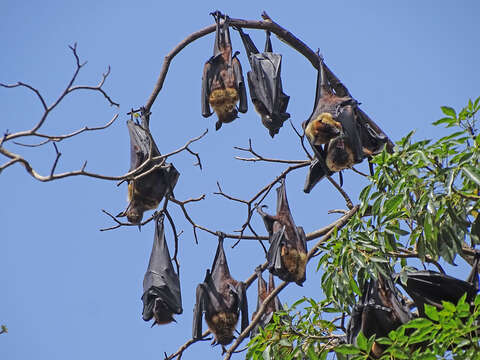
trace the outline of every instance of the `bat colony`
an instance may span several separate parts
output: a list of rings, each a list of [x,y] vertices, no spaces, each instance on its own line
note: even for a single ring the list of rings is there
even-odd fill
[[[319,66],[313,112],[302,126],[314,153],[303,190],[308,194],[321,179],[348,168],[382,151],[389,138],[359,108],[359,104],[351,95],[346,87],[329,73],[323,59],[319,55]],[[478,255],[470,276],[464,281],[433,271],[406,272],[406,283],[400,283],[398,274],[387,277],[381,276],[364,284],[362,295],[352,311],[346,334],[346,343],[355,344],[360,331],[366,336],[382,337],[416,316],[425,316],[423,304],[429,304],[441,309],[443,301],[457,302],[463,294],[467,293],[467,301],[471,303],[479,289],[477,271]],[[232,342],[238,321],[242,332],[249,324],[245,283],[236,280],[231,276],[223,246],[224,237],[219,233],[218,246],[211,269],[207,270],[204,281],[197,286],[193,325],[193,339],[202,338],[202,317],[215,337],[213,344],[224,346]],[[236,53],[232,53],[228,18],[215,11],[216,31],[213,55],[204,65],[201,94],[202,115],[209,118],[215,112],[218,119],[215,126],[218,131],[224,123],[230,123],[247,110],[247,95],[241,66]],[[146,114],[142,110],[141,123],[131,120],[127,121],[131,146],[131,171],[143,166],[140,170],[147,175],[128,181],[128,207],[117,216],[126,216],[129,222],[140,225],[144,211],[157,208],[163,198],[172,194],[180,174],[172,164],[165,163],[150,133]],[[306,279],[307,245],[303,228],[295,225],[287,199],[284,177],[277,189],[277,215],[266,214],[261,206],[257,210],[266,225],[270,246],[266,256],[270,274],[268,286],[262,277],[262,271],[257,267],[258,289],[257,310],[274,288],[274,275],[287,282],[294,282],[301,286]],[[280,76],[282,56],[273,52],[269,31],[266,32],[265,51],[260,53],[251,39],[241,28],[236,28],[244,45],[251,69],[246,73],[251,101],[272,138],[278,133],[290,115],[286,112],[290,97],[284,93]],[[156,215],[154,241],[149,263],[143,284],[143,319],[159,325],[175,321],[172,314],[182,314],[182,307],[179,274],[174,271],[164,232],[164,215]],[[251,333],[252,337],[270,322],[274,312],[281,309],[280,300],[276,297],[269,302],[259,322]],[[397,288],[397,284],[403,287],[418,309],[418,315],[414,315]],[[371,350],[372,357],[379,357],[384,349],[375,342]]]

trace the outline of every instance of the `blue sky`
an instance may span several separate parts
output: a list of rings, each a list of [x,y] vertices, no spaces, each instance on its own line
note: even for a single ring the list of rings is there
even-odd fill
[[[87,170],[121,176],[130,167],[126,112],[145,103],[157,79],[164,56],[187,35],[212,23],[209,13],[217,8],[235,18],[258,19],[263,10],[314,49],[319,48],[327,63],[376,122],[394,141],[416,128],[416,139],[438,137],[444,133],[430,124],[441,117],[440,106],[449,105],[458,108],[479,95],[478,2],[467,1],[459,3],[443,1],[401,2],[317,1],[297,7],[288,2],[190,2],[124,1],[100,2],[33,1],[17,2],[7,0],[0,3],[0,82],[11,83],[24,80],[40,90],[49,104],[59,95],[74,71],[74,60],[67,46],[77,41],[80,58],[88,61],[76,83],[95,85],[109,64],[113,70],[104,87],[121,108],[111,108],[99,94],[80,92],[66,99],[49,118],[44,132],[66,133],[81,127],[102,125],[118,112],[120,119],[105,132],[84,134],[59,144],[62,155],[57,171],[75,170],[87,159]],[[4,224],[0,244],[0,323],[8,325],[9,333],[0,337],[0,359],[83,359],[88,358],[163,359],[163,352],[172,353],[190,337],[195,288],[211,265],[217,238],[199,231],[199,244],[195,245],[192,231],[177,206],[168,205],[179,229],[184,231],[180,242],[181,277],[184,315],[177,316],[178,323],[152,329],[141,318],[142,282],[153,240],[152,223],[140,231],[131,227],[101,233],[99,229],[113,224],[101,211],[103,208],[115,214],[126,208],[126,188],[107,181],[76,177],[46,184],[35,181],[19,166],[10,167],[0,175],[2,185],[0,215]],[[232,232],[244,223],[246,208],[213,195],[218,180],[226,193],[247,199],[281,172],[284,165],[243,163],[232,158],[242,154],[232,146],[247,146],[250,137],[256,150],[264,156],[301,160],[305,155],[288,123],[272,141],[253,109],[215,133],[215,117],[203,119],[200,107],[200,89],[203,64],[212,54],[213,34],[188,46],[172,63],[163,88],[152,109],[152,131],[161,152],[170,152],[209,128],[208,136],[191,147],[201,155],[204,171],[193,166],[195,159],[185,152],[170,159],[181,173],[175,194],[179,200],[206,194],[206,199],[187,208],[195,221],[212,229]],[[345,207],[341,196],[324,180],[307,196],[302,191],[306,170],[301,169],[287,177],[287,191],[295,222],[310,232],[334,220],[336,215],[327,215],[327,210]],[[312,113],[316,72],[303,57],[273,37],[273,48],[285,56],[282,65],[284,90],[291,98],[288,110],[297,128]],[[40,117],[41,107],[34,95],[24,89],[0,90],[1,132],[26,130]],[[233,277],[245,280],[264,259],[259,243],[245,240],[233,250],[226,239],[226,251]],[[321,300],[320,275],[312,262],[303,288],[291,284],[281,295],[282,302],[290,303],[304,295]],[[10,145],[9,150],[22,152],[43,175],[49,172],[54,156],[53,147],[30,149]],[[221,349],[205,342],[194,344],[182,359],[220,358]],[[346,190],[355,201],[366,180],[349,171],[344,174]],[[249,68],[239,37],[233,33],[234,49],[242,51],[240,58],[245,71]],[[250,312],[255,308],[256,284],[249,290]],[[263,32],[248,31],[261,48],[264,40]],[[257,232],[266,233],[258,215],[252,221]],[[462,278],[470,271],[461,265],[451,273]],[[274,191],[264,201],[275,209]],[[366,163],[358,167],[366,172]],[[173,237],[167,232],[169,245]]]

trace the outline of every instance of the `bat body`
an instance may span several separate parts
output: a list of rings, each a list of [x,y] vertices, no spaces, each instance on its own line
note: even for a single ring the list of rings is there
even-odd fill
[[[207,117],[212,116],[210,105],[219,118],[216,124],[216,130],[220,129],[223,123],[230,123],[238,117],[238,111],[245,113],[248,107],[247,102],[246,92],[241,65],[235,54],[232,58],[232,49],[229,31],[229,19],[227,16],[221,26],[220,19],[221,15],[218,11],[212,14],[215,17],[217,25],[214,48],[214,55],[205,63],[202,80],[202,116]],[[235,107],[239,101],[239,108]]]
[[[363,161],[364,158],[379,153],[388,139],[382,132],[375,131],[371,125],[371,121],[358,107],[358,103],[350,94],[345,86],[336,79],[329,79],[323,59],[319,55],[319,66],[314,109],[310,117],[303,125],[307,138],[314,152],[315,158],[311,164],[303,192],[309,193],[314,186],[326,175],[330,176],[335,172],[341,171]]]
[[[128,198],[129,204],[126,210],[118,215],[119,217],[123,216],[127,216],[128,221],[132,223],[140,223],[143,217],[144,211],[155,209],[166,195],[172,193],[180,174],[172,164],[163,164],[165,165],[144,176],[136,180],[130,180],[128,183]],[[161,155],[149,131],[147,122],[142,119],[142,125],[129,119],[127,122],[130,138],[131,154],[131,162],[130,171],[135,169],[145,162],[151,153],[153,157]],[[159,164],[164,160],[157,160],[152,162],[141,171],[146,172],[155,165]]]
[[[477,268],[479,259],[477,254],[471,273],[466,281],[461,280],[444,274],[433,271],[426,271],[406,272],[407,279],[406,284],[400,283],[400,284],[414,301],[420,316],[425,317],[424,305],[427,304],[435,306],[439,310],[443,309],[442,301],[447,301],[456,304],[462,296],[466,293],[466,303],[472,303],[479,289]]]
[[[290,97],[283,92],[281,77],[281,67],[282,55],[273,52],[270,37],[270,31],[266,32],[266,41],[264,53],[260,53],[248,34],[244,33],[241,28],[237,28],[241,37],[252,69],[247,74],[250,96],[257,112],[261,117],[262,123],[269,131],[271,137],[278,133],[283,124],[290,116],[286,111]]]
[[[257,210],[262,217],[269,235],[270,247],[267,254],[268,267],[269,271],[283,280],[289,282],[293,281],[300,285],[305,281],[306,277],[307,248],[306,243],[306,236],[302,227],[297,227],[293,220],[286,196],[285,183],[285,179],[280,179],[281,184],[277,190],[277,214],[274,216],[267,214],[260,208]]]
[[[181,314],[183,311],[181,298],[180,283],[178,274],[174,271],[165,237],[164,226],[164,215],[162,214],[155,219],[155,232],[154,241],[148,267],[144,277],[143,286],[144,293],[142,297],[143,305],[143,310],[142,317],[144,321],[148,321],[154,318],[154,322],[152,326],[156,324],[166,324],[174,321],[172,314]]]
[[[267,284],[263,278],[262,273],[258,267],[256,270],[258,282],[258,294],[257,307],[256,311],[252,315],[252,319],[255,317],[260,307],[265,300],[271,293],[275,288],[273,274],[269,272],[269,278],[268,289]],[[251,333],[252,338],[259,333],[259,327],[265,328],[269,323],[273,317],[273,313],[282,309],[281,303],[276,295],[267,305],[265,310],[259,321],[254,328]]]
[[[412,317],[410,310],[403,300],[398,290],[391,280],[379,276],[378,280],[371,280],[365,284],[361,299],[353,308],[350,320],[347,326],[347,342],[351,344],[356,344],[356,339],[360,331],[368,338],[375,334],[377,338],[388,336],[389,332],[408,322]],[[383,349],[381,345],[375,342],[372,347],[372,355],[377,358],[381,356]]]
[[[209,328],[215,336],[215,341],[223,346],[231,343],[234,338],[233,334],[237,323],[241,314],[241,328],[242,332],[249,324],[248,315],[248,308],[245,284],[237,281],[231,277],[223,247],[223,237],[220,235],[218,245],[214,261],[211,270],[207,270],[207,273],[204,282],[198,285],[196,291],[196,303],[194,308],[193,331],[193,339],[197,339],[201,338],[202,330],[202,316],[205,312],[205,319]]]

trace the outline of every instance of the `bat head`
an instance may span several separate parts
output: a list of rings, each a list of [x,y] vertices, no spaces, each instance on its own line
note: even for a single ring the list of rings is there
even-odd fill
[[[305,133],[309,141],[313,145],[320,145],[328,143],[331,140],[341,135],[342,131],[342,127],[340,123],[334,120],[332,115],[327,112],[323,112],[317,117],[309,121],[305,128]]]
[[[166,302],[161,299],[161,295],[157,289],[153,287],[142,296],[142,300],[144,303],[142,315],[142,319],[145,321],[150,321],[153,317],[155,320],[152,326],[157,325],[167,324],[175,321],[173,317],[173,312],[170,308]]]
[[[354,163],[354,155],[350,145],[347,140],[345,136],[342,135],[337,137],[329,142],[328,147],[326,161],[327,167],[332,171],[340,171],[347,168],[351,167]]]
[[[146,209],[139,203],[135,201],[132,201],[129,206],[125,213],[129,222],[133,224],[137,224],[141,223],[143,216],[143,214]]]

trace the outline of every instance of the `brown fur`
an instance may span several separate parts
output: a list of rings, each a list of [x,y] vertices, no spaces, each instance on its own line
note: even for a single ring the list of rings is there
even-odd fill
[[[342,128],[341,124],[333,119],[332,114],[325,112],[320,114],[317,118],[309,122],[305,130],[305,132],[309,140],[312,145],[320,145],[328,143],[330,140],[339,135]]]
[[[144,211],[149,210],[156,209],[160,201],[156,199],[149,198],[136,187],[134,181],[130,181],[128,185],[128,200],[130,203],[129,207],[126,212],[127,217],[128,221],[132,223],[136,223],[140,222],[143,216]]]
[[[238,314],[230,312],[218,312],[210,317],[205,319],[210,329],[215,335],[217,342],[222,345],[227,345],[231,343],[234,338],[233,333],[239,318]]]
[[[239,95],[237,90],[233,87],[229,87],[224,89],[217,89],[211,92],[209,99],[210,104],[216,113],[220,122],[224,123],[228,123],[233,121],[237,117],[236,104],[239,100]]]
[[[304,278],[305,274],[307,258],[307,254],[299,251],[294,248],[290,248],[286,246],[282,246],[281,252],[281,256],[283,264],[285,268],[292,277],[292,280],[296,282],[300,281]]]
[[[344,169],[353,166],[354,162],[354,157],[353,152],[349,145],[340,138],[336,138],[329,143],[326,160],[326,164],[329,169],[336,172]]]

